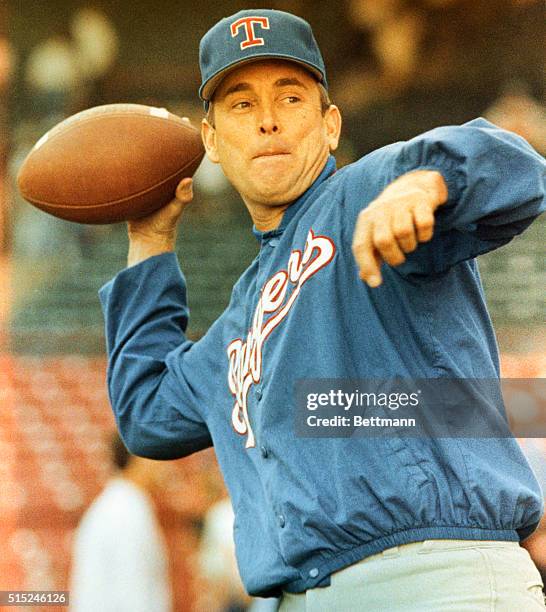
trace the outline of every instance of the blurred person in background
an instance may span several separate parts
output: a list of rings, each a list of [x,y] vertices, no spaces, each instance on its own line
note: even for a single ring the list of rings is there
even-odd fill
[[[206,584],[197,608],[203,612],[242,612],[247,610],[250,599],[246,594],[239,576],[236,562],[233,535],[234,514],[229,498],[225,497],[211,506],[204,519],[204,525],[199,552],[199,560],[200,572]]]
[[[103,105],[105,96],[103,92],[104,82],[110,73],[118,57],[119,45],[119,39],[116,29],[108,16],[97,8],[89,6],[81,8],[74,13],[69,26],[75,50],[77,54],[79,70],[85,82],[87,106]]]
[[[400,0],[346,0],[347,15],[354,32],[349,51],[352,62],[342,62],[335,82],[332,86],[334,97],[343,109],[347,126],[360,155],[395,141],[404,139],[441,124],[458,124],[477,116],[496,99],[506,82],[515,77],[523,79],[528,85],[532,95],[540,97],[543,87],[543,35],[538,24],[544,23],[544,2],[538,0]]]
[[[546,154],[546,106],[532,96],[528,84],[522,81],[516,80],[507,83],[500,95],[490,107],[484,112],[484,117],[501,128],[512,131],[526,139],[540,154]]]
[[[276,612],[278,605],[278,600],[274,598],[265,598],[252,599],[246,593],[240,578],[237,566],[233,536],[234,513],[229,497],[225,497],[211,506],[204,519],[204,526],[199,553],[200,573],[206,584],[198,603],[197,610],[204,612]]]
[[[520,444],[528,460],[536,475],[546,500],[546,439],[542,438],[527,438],[520,440]],[[536,531],[525,541],[523,545],[528,551],[536,565],[541,575],[544,584],[546,584],[546,517],[543,516]]]
[[[33,102],[33,111],[36,116],[46,120],[52,124],[63,119],[68,114],[74,112],[77,105],[75,101],[83,84],[83,77],[80,70],[70,33],[66,27],[61,27],[58,31],[36,45],[32,50],[27,60],[25,68],[25,79],[29,94]]]
[[[151,495],[159,490],[165,477],[167,464],[130,455],[118,435],[114,433],[111,443],[112,461],[116,471],[103,490],[84,515],[76,531],[73,548],[70,594],[70,604],[72,612],[172,612],[172,596],[169,578],[166,545],[157,520]]]
[[[92,7],[83,7],[74,13],[69,23],[62,23],[52,35],[38,43],[32,50],[25,65],[25,79],[29,94],[33,101],[33,109],[34,113],[52,124],[61,120],[66,116],[87,107],[103,103],[102,88],[103,82],[117,60],[119,41],[115,27],[104,13]]]

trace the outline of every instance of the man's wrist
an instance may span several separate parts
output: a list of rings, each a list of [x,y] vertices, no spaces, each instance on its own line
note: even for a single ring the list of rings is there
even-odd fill
[[[419,190],[430,204],[433,210],[448,200],[448,190],[447,183],[442,174],[436,170],[415,170],[400,176],[386,187],[381,195],[385,195],[389,196],[400,195],[404,196],[410,190]]]
[[[415,185],[420,188],[430,197],[434,207],[434,209],[448,200],[448,189],[447,184],[442,174],[436,170],[419,170],[409,174],[415,180]]]
[[[132,238],[129,243],[128,260],[128,267],[133,266],[151,257],[165,253],[174,252],[175,248],[176,238],[172,237],[159,240],[154,240],[138,239]]]

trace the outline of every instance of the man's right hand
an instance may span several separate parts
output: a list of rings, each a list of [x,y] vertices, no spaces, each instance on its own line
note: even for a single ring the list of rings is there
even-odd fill
[[[174,251],[176,242],[178,223],[183,211],[193,198],[192,183],[192,178],[184,178],[177,187],[175,197],[172,201],[148,216],[128,222],[129,249],[128,258],[128,266],[133,266],[152,256]]]

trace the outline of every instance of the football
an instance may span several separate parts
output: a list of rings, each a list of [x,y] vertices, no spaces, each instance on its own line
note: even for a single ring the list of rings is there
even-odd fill
[[[109,224],[138,218],[148,215],[173,199],[179,181],[194,174],[205,154],[199,132],[189,122],[164,109],[135,104],[111,104],[88,109],[68,118],[54,127],[38,140],[22,164],[17,180],[21,195],[30,203],[42,210],[62,219],[87,224]]]

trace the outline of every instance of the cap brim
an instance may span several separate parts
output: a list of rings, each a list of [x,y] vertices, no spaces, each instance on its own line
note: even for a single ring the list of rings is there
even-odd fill
[[[266,53],[262,55],[254,55],[248,58],[240,59],[225,67],[210,78],[201,88],[200,93],[200,97],[206,102],[210,101],[215,91],[221,82],[230,72],[243,65],[259,61],[270,59],[277,59],[289,61],[297,64],[312,73],[319,82],[323,82],[323,76],[321,71],[317,67],[305,62],[286,55]]]

